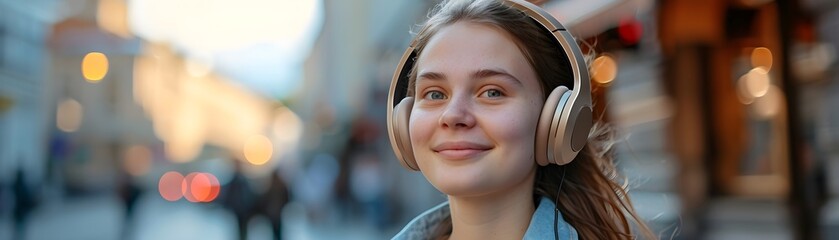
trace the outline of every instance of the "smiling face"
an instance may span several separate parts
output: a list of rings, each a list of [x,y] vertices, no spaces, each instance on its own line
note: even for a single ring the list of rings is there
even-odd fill
[[[484,24],[461,21],[440,29],[429,41],[418,58],[416,68],[415,102],[410,117],[409,129],[411,142],[418,165],[424,175],[438,190],[449,195],[462,196],[476,196],[503,193],[519,187],[532,188],[535,172],[534,147],[535,133],[543,98],[537,76],[511,35],[501,29]]]

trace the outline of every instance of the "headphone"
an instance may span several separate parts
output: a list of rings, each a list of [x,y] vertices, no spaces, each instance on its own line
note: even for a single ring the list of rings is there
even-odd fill
[[[586,143],[589,131],[592,125],[592,111],[590,82],[588,70],[584,56],[572,35],[554,18],[542,9],[528,2],[517,0],[503,0],[504,4],[523,12],[548,31],[563,52],[568,58],[573,77],[573,89],[569,90],[566,86],[558,86],[551,91],[543,107],[538,123],[536,133],[535,159],[540,166],[551,164],[565,165],[573,160]],[[417,54],[415,50],[417,40],[415,37],[404,53],[393,75],[389,91],[387,113],[387,126],[389,137],[393,150],[403,166],[411,170],[419,171],[409,136],[409,120],[414,101],[412,97],[407,97],[407,91],[409,83],[409,74],[416,60]]]

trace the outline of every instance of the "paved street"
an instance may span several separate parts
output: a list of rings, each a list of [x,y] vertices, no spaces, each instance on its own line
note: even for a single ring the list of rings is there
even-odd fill
[[[124,233],[122,231],[125,222],[122,204],[117,198],[108,196],[92,196],[47,203],[34,211],[26,228],[25,240],[58,239],[72,240],[147,239],[184,239],[225,240],[234,239],[238,236],[233,215],[218,206],[194,204],[185,201],[167,202],[152,192],[144,195],[138,203],[135,230]],[[285,239],[384,239],[389,237],[391,233],[380,233],[369,227],[361,225],[333,224],[328,223],[316,224],[309,224],[299,205],[290,204],[284,216],[285,224]],[[270,225],[265,218],[257,218],[251,221],[249,239],[270,239]],[[13,224],[10,219],[4,217],[0,222],[0,239],[12,239]]]

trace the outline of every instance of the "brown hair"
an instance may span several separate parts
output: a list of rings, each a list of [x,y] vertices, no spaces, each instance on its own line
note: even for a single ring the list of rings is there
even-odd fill
[[[632,239],[637,237],[632,233],[633,225],[646,238],[654,239],[656,237],[635,212],[625,189],[625,184],[618,184],[620,178],[613,163],[612,147],[615,143],[613,129],[601,123],[595,123],[589,134],[588,143],[572,162],[562,167],[554,164],[538,167],[535,180],[534,193],[552,199],[561,199],[557,205],[566,221],[575,227],[581,239]],[[542,95],[545,100],[549,91],[559,86],[567,86],[574,90],[569,60],[551,35],[540,25],[524,13],[506,5],[499,0],[444,0],[432,10],[429,18],[416,35],[417,42],[415,46],[418,58],[428,42],[441,28],[460,21],[467,21],[499,28],[511,34],[514,38],[518,47],[527,58],[541,82]],[[442,237],[451,233],[452,228],[450,219],[441,223],[436,237]],[[413,95],[415,80],[416,61],[410,75],[409,95]],[[562,190],[558,190],[563,168],[567,168]]]

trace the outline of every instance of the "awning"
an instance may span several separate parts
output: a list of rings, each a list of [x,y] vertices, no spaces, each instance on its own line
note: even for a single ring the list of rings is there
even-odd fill
[[[639,14],[647,13],[653,6],[653,0],[565,0],[546,3],[543,7],[563,24],[572,34],[578,38],[585,38],[593,36],[603,32],[608,29],[617,26],[622,19],[634,18]]]

